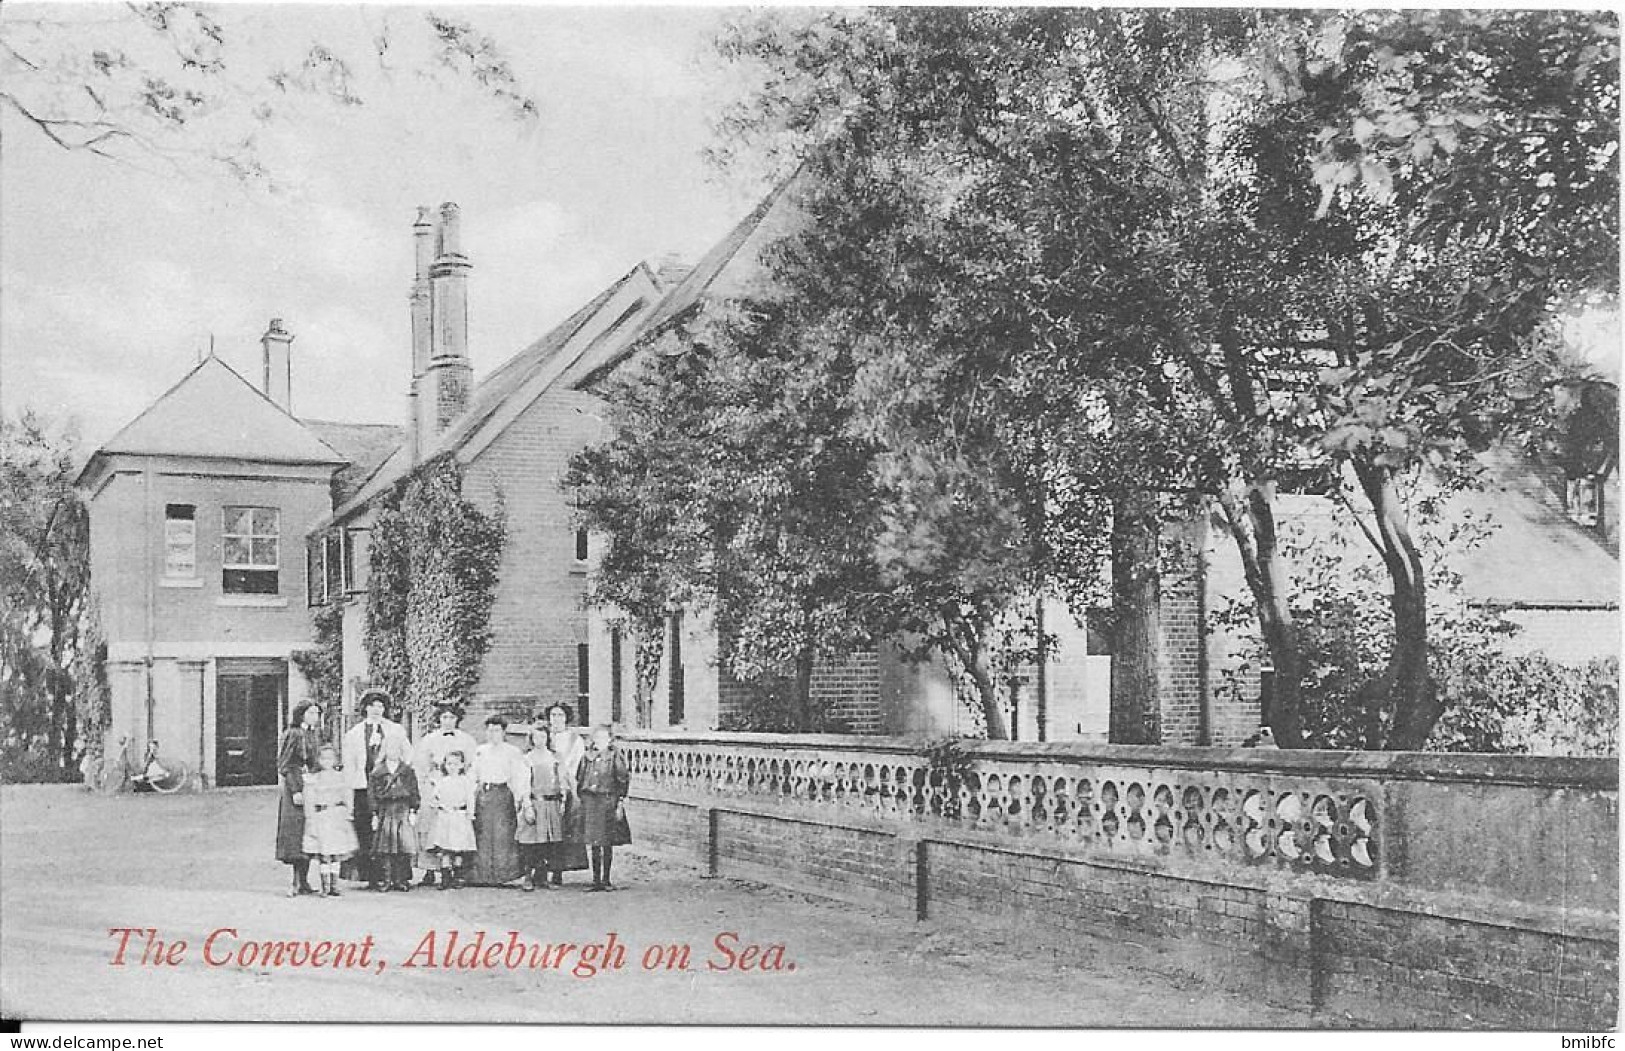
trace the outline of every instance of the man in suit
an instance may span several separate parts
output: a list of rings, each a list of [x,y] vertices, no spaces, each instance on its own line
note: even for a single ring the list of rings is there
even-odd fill
[[[399,749],[399,754],[406,755],[411,751],[405,730],[397,723],[385,717],[391,698],[385,690],[374,688],[364,692],[360,700],[364,719],[345,733],[342,743],[342,764],[346,781],[353,793],[352,816],[360,848],[357,854],[345,864],[342,874],[348,879],[365,881],[372,890],[383,890],[383,885],[371,855],[373,817],[368,794],[368,779],[375,766],[382,762],[391,747]]]

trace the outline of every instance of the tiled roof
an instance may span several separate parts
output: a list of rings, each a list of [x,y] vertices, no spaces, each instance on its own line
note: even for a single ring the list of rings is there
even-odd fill
[[[626,283],[646,270],[641,264],[608,287],[554,328],[500,365],[474,386],[467,409],[454,424],[427,448],[421,451],[420,460],[428,460],[457,450],[467,443],[502,406],[569,346],[572,339]],[[411,456],[404,443],[404,434],[398,432],[395,446],[364,482],[336,504],[334,518],[346,517],[408,473],[411,468]]]
[[[313,431],[346,460],[347,464],[334,474],[333,497],[335,506],[351,498],[380,467],[403,439],[404,427],[386,424],[368,424],[310,420],[302,420],[306,427]]]
[[[1559,497],[1543,479],[1537,464],[1511,450],[1495,450],[1482,456],[1486,471],[1483,489],[1458,495],[1454,504],[1488,518],[1493,528],[1483,544],[1465,558],[1461,569],[1463,590],[1471,601],[1487,605],[1571,608],[1618,608],[1620,593],[1620,565],[1594,532],[1570,519]]]
[[[346,458],[222,361],[212,355],[202,361],[130,423],[102,445],[92,459],[109,454],[158,455],[305,464],[341,464]]]
[[[638,346],[680,320],[706,299],[741,296],[761,287],[767,274],[762,257],[765,250],[800,226],[804,216],[796,206],[798,179],[794,174],[771,191],[665,295],[636,332],[613,355],[580,376],[577,386],[586,386],[611,371],[633,354]]]

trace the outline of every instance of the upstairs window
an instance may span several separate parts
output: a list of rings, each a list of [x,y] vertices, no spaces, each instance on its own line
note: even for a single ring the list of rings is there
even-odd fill
[[[622,628],[618,624],[610,629],[610,668],[611,722],[620,723],[623,718],[622,704],[623,686],[623,673],[622,669],[623,653]]]
[[[589,535],[587,529],[576,529],[575,534],[575,559],[579,562],[587,562],[589,554]]]
[[[590,699],[590,652],[588,643],[579,643],[577,647],[577,707],[581,726],[591,726]]]
[[[683,630],[683,616],[681,611],[674,611],[669,618],[670,636],[668,673],[669,677],[668,692],[668,725],[679,726],[684,722],[686,703],[682,646]]]
[[[196,507],[189,504],[167,504],[165,512],[164,553],[164,574],[167,579],[193,579],[196,575]]]
[[[1568,478],[1566,489],[1566,509],[1570,519],[1583,526],[1595,528],[1601,519],[1601,498],[1602,488],[1595,476],[1583,476]]]
[[[280,531],[279,512],[276,508],[229,506],[224,509],[224,525],[222,537],[222,587],[225,594],[274,595],[279,594],[279,541]]]

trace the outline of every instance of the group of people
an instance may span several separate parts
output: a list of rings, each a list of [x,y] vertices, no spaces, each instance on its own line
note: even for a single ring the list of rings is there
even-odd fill
[[[422,869],[420,887],[503,886],[518,880],[525,891],[561,886],[564,872],[591,869],[593,891],[610,891],[614,847],[631,841],[624,810],[630,772],[608,725],[594,727],[588,740],[571,725],[570,707],[559,702],[531,721],[526,752],[508,742],[509,722],[499,714],[485,719],[483,744],[459,727],[464,713],[454,704],[435,708],[434,727],[413,746],[400,724],[388,717],[390,697],[374,688],[361,697],[364,718],[344,734],[340,745],[321,740],[322,712],[316,703],[296,706],[281,740],[278,763],[281,784],[275,856],[292,867],[291,895],[338,896],[340,878],[361,881],[375,891],[410,891],[415,870]],[[317,865],[321,890],[310,885],[311,864]]]

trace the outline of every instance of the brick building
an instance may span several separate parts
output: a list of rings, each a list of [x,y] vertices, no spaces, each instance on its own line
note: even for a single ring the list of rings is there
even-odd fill
[[[262,341],[263,369],[257,388],[211,356],[93,456],[79,479],[90,503],[92,575],[109,642],[114,738],[156,738],[221,784],[273,782],[276,732],[309,686],[289,670],[292,653],[312,646],[312,607],[333,602],[341,608],[344,724],[369,676],[364,640],[369,537],[381,498],[423,464],[453,459],[462,467],[465,495],[488,510],[503,505],[508,528],[491,619],[492,639],[475,692],[474,719],[493,709],[522,719],[554,700],[567,702],[586,720],[701,731],[727,725],[746,709],[754,692],[719,668],[717,630],[692,610],[670,617],[651,708],[634,711],[635,654],[612,609],[588,608],[587,585],[597,544],[580,527],[561,484],[571,456],[607,435],[605,381],[647,352],[655,338],[729,298],[764,293],[763,252],[802,221],[791,190],[783,186],[765,199],[694,267],[636,265],[561,323],[476,382],[468,356],[466,287],[472,265],[462,250],[458,208],[422,209],[412,228],[411,345],[400,355],[406,390],[403,424],[343,424],[297,419],[291,412],[293,338],[274,321]],[[1618,652],[1618,554],[1574,521],[1575,490],[1515,464],[1502,464],[1503,485],[1486,496],[1511,524],[1468,575],[1486,604],[1509,609],[1528,625],[1523,640],[1574,656]],[[1241,592],[1228,537],[1201,516],[1169,527],[1163,581],[1160,720],[1166,744],[1235,744],[1260,725],[1260,679],[1225,691],[1244,644],[1213,629],[1213,610]],[[936,735],[969,730],[968,710],[942,661],[910,662],[889,644],[816,666],[812,692],[824,709],[854,732]],[[1042,617],[1054,645],[1043,667],[1026,669],[1006,684],[1009,722],[1022,740],[1104,740],[1109,719],[1110,642],[1057,600],[1045,602]],[[1592,479],[1592,519],[1611,529],[1618,474]],[[1282,514],[1314,521],[1314,505],[1286,499]]]
[[[107,643],[112,712],[106,750],[113,755],[121,741],[159,740],[163,754],[186,760],[212,784],[273,783],[276,741],[289,708],[308,692],[300,675],[289,675],[289,656],[311,642],[302,552],[306,530],[331,511],[334,495],[378,453],[379,428],[299,420],[291,414],[291,336],[274,320],[263,339],[264,383],[258,389],[212,354],[93,454],[76,480],[89,505],[91,582]]]

